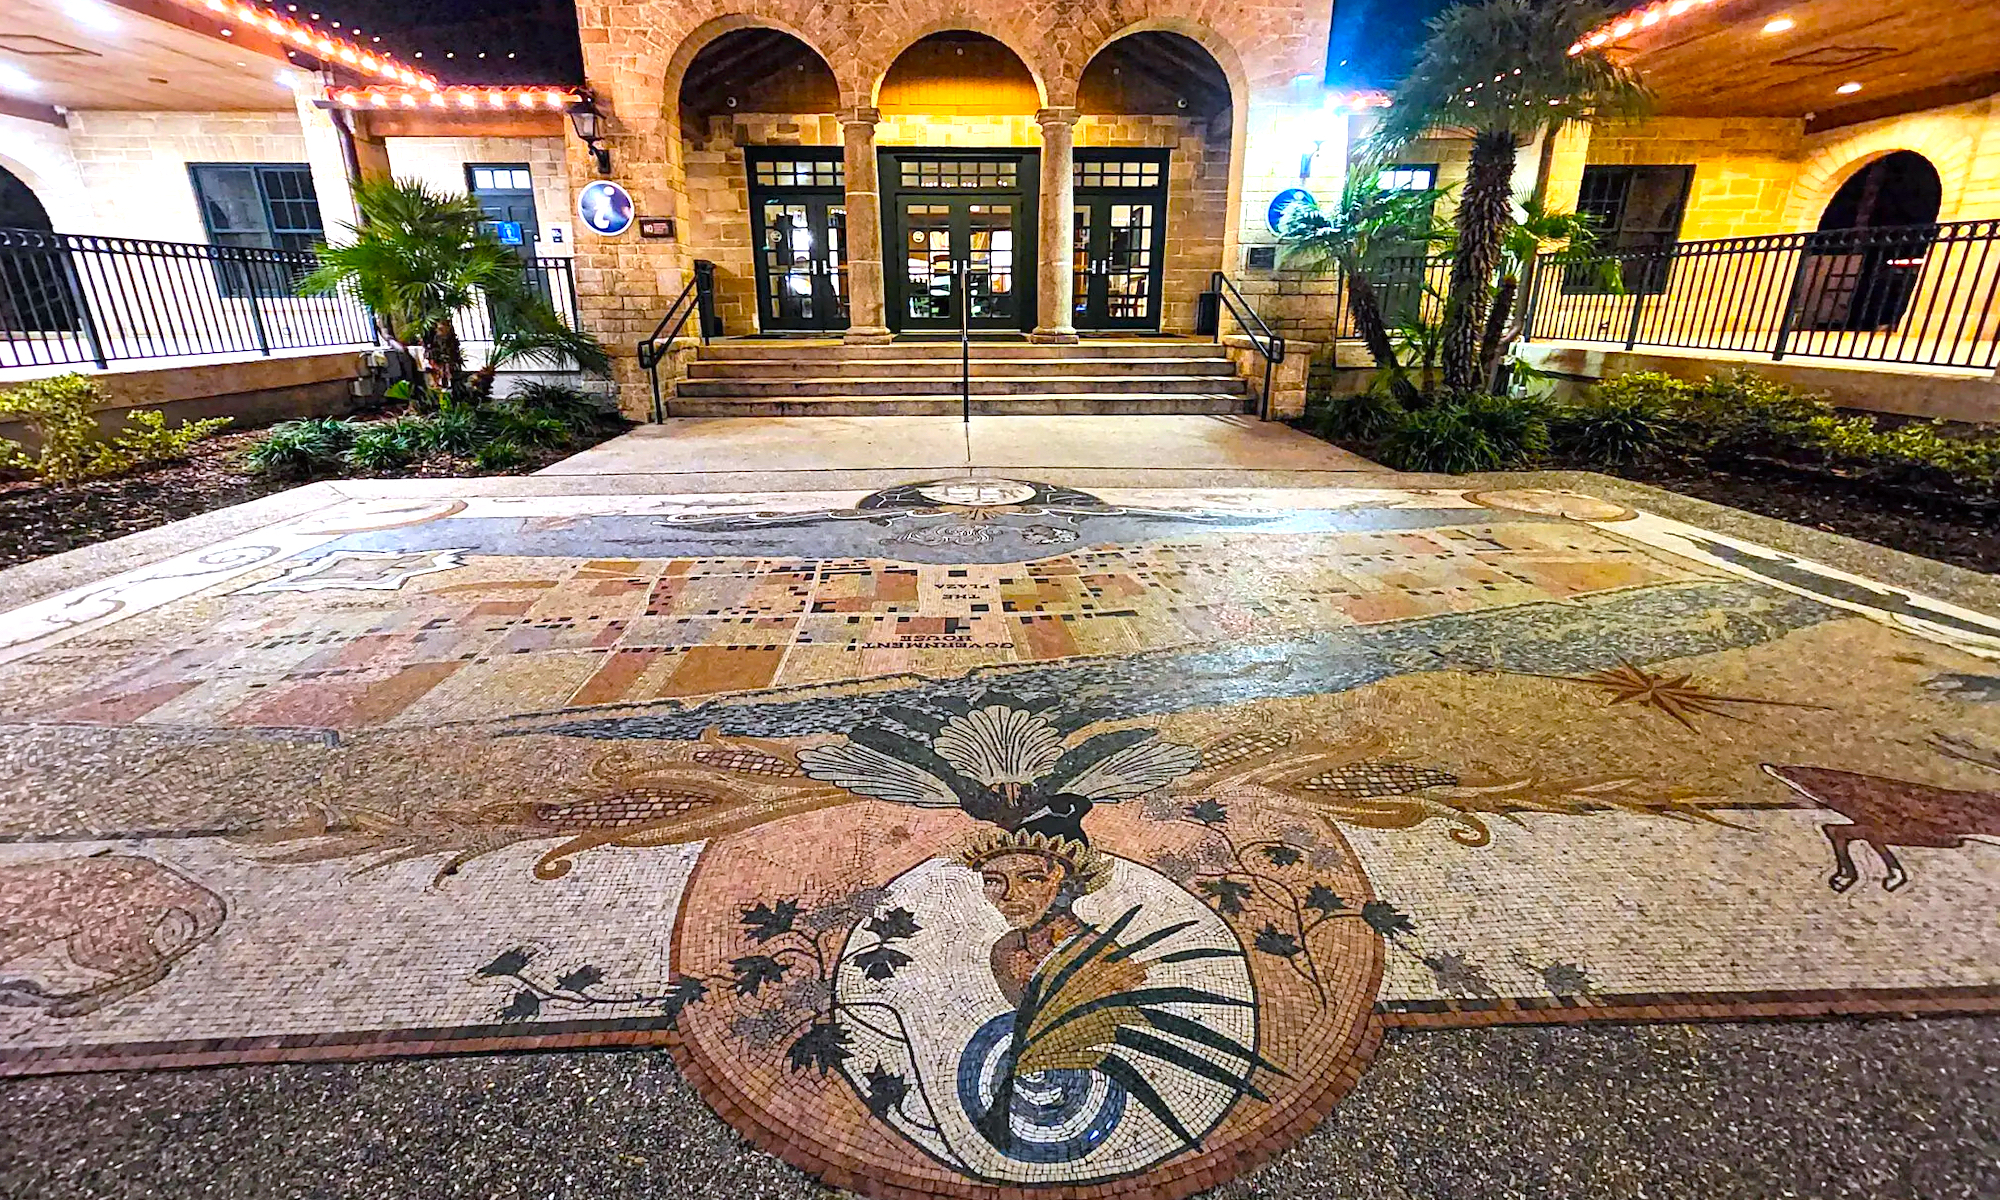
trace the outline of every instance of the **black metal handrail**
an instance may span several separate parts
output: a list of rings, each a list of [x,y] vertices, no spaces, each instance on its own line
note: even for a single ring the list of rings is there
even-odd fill
[[[1218,296],[1221,306],[1226,308],[1265,363],[1263,392],[1259,410],[1260,419],[1268,419],[1271,399],[1273,370],[1276,364],[1283,362],[1285,357],[1285,339],[1270,327],[1221,271],[1211,274],[1211,291]],[[1220,345],[1223,336],[1220,319],[1216,321],[1215,340]]]
[[[660,383],[658,367],[689,320],[698,316],[697,331],[703,344],[709,343],[713,309],[713,263],[697,261],[687,284],[662,317],[650,335],[637,344],[637,356],[640,366],[649,373],[652,396],[652,422],[659,423],[667,414]]]

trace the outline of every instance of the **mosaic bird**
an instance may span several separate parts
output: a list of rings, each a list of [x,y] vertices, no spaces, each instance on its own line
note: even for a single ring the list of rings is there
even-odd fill
[[[1017,830],[1085,841],[1080,821],[1095,803],[1133,798],[1167,785],[1200,765],[1200,751],[1160,739],[1154,730],[1130,729],[1100,734],[1071,745],[1066,727],[1050,716],[1002,698],[990,697],[981,707],[959,703],[944,715],[902,708],[889,710],[896,723],[918,734],[913,737],[882,725],[857,728],[839,745],[807,749],[798,755],[799,765],[809,777],[875,798],[925,807],[960,807],[973,818]]]

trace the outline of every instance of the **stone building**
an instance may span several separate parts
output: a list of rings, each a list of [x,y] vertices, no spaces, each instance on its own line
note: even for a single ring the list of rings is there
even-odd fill
[[[57,231],[233,246],[338,237],[355,175],[391,174],[475,194],[585,326],[613,350],[620,403],[640,416],[652,384],[635,351],[688,288],[698,262],[713,264],[715,318],[725,336],[805,335],[854,347],[957,329],[1057,346],[1105,336],[1205,334],[1210,280],[1220,271],[1256,322],[1289,339],[1272,413],[1296,411],[1306,389],[1305,365],[1362,367],[1335,278],[1274,255],[1274,200],[1337,192],[1381,93],[1328,85],[1335,4],[1290,0],[844,0],[577,0],[575,72],[516,79],[500,67],[440,56],[248,0],[17,0],[56,55],[0,20],[0,66],[23,63],[0,87],[0,201]],[[1679,263],[1646,268],[1657,285],[1607,297],[1545,275],[1530,354],[1583,376],[1602,369],[1604,348],[1669,347],[1703,367],[1742,351],[1753,357],[1888,362],[1944,380],[1917,386],[1927,410],[1974,416],[1993,406],[1962,383],[1991,384],[1998,315],[1980,222],[2000,217],[2000,20],[1943,0],[1884,7],[1853,0],[1660,0],[1613,19],[1600,42],[1643,72],[1661,101],[1651,119],[1572,129],[1521,151],[1515,189],[1598,217],[1616,250],[1673,250]],[[300,194],[249,231],[217,226],[199,201],[203,173],[234,167]],[[1447,214],[1467,159],[1467,141],[1445,135],[1408,146],[1394,185],[1432,190]],[[1916,250],[1833,253],[1821,238],[1903,222],[1946,227]],[[614,234],[591,228],[576,203],[598,181],[623,187],[634,217]],[[1218,319],[1236,369],[1261,388],[1239,313]],[[1801,349],[1800,310],[1815,322],[1848,322]],[[1867,402],[1851,371],[1810,382]],[[1401,281],[1410,313],[1422,308],[1421,274]],[[1952,336],[1913,324],[1936,310],[1952,319]],[[310,222],[282,229],[274,213],[310,209]],[[1655,299],[1677,288],[1700,293],[1675,306]],[[1953,54],[1923,56],[1948,30]]]

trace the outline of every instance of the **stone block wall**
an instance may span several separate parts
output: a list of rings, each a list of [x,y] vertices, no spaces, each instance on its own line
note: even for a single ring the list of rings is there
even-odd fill
[[[1870,162],[1900,149],[1920,153],[1938,170],[1943,190],[1939,220],[1950,221],[2000,218],[2000,95],[1980,100],[1811,133],[1803,121],[1786,118],[1704,118],[1658,117],[1643,121],[1602,123],[1591,131],[1587,155],[1589,164],[1693,165],[1696,169],[1681,233],[1686,241],[1813,230],[1840,185]]]
[[[534,186],[536,213],[542,227],[534,252],[539,256],[561,257],[573,253],[576,226],[561,136],[535,137],[462,136],[458,137],[389,137],[385,139],[391,173],[398,178],[415,178],[452,194],[467,193],[466,164],[527,163]],[[548,226],[554,222],[572,230],[565,242],[555,243],[549,239]]]
[[[842,129],[833,114],[744,113],[710,118],[705,127],[689,127],[683,155],[689,204],[681,235],[690,257],[716,262],[716,307],[726,332],[734,336],[758,330],[751,217],[744,146],[840,146]]]
[[[964,29],[1004,43],[1026,65],[1042,108],[1075,108],[1083,70],[1102,48],[1124,34],[1157,30],[1191,37],[1213,57],[1230,83],[1233,106],[1225,211],[1242,214],[1248,179],[1282,178],[1288,154],[1296,174],[1296,138],[1259,147],[1248,140],[1252,127],[1279,131],[1317,105],[1317,82],[1324,69],[1330,8],[1301,0],[1028,0],[1024,3],[967,5],[963,0],[730,0],[578,0],[577,9],[587,81],[606,117],[607,141],[617,176],[632,193],[641,215],[689,219],[695,215],[683,153],[679,88],[701,47],[733,30],[760,26],[799,36],[824,59],[836,80],[841,111],[874,106],[884,77],[904,50],[930,33]],[[584,232],[578,248],[579,287],[588,325],[621,354],[616,375],[629,412],[646,381],[626,349],[646,334],[677,293],[696,249],[683,240],[606,239]],[[572,139],[567,151],[573,189],[595,176],[588,157]],[[1232,261],[1241,221],[1231,218],[1224,228],[1224,262]]]
[[[77,170],[68,127],[0,113],[0,165],[22,181],[43,205],[58,232],[93,232],[90,197]]]
[[[2000,94],[1977,100],[1815,133],[1802,138],[1802,158],[1786,204],[1785,220],[1789,229],[1811,229],[1842,182],[1873,160],[1900,149],[1921,153],[1938,169],[1943,187],[1940,219],[1946,221],[2000,218]]]
[[[123,112],[80,110],[68,114],[70,150],[91,205],[93,233],[200,243],[208,241],[187,167],[191,163],[311,163],[307,143],[295,112]],[[345,177],[330,182],[315,176],[315,191],[345,197]]]
[[[1587,159],[1590,165],[1691,165],[1695,168],[1682,225],[1683,240],[1704,240],[1785,232],[1785,203],[1796,178],[1803,153],[1803,121],[1784,118],[1705,118],[1663,117],[1641,122],[1607,122],[1592,129]]]

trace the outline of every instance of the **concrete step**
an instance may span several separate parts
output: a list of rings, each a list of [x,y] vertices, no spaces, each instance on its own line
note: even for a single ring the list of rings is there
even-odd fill
[[[759,379],[839,376],[843,377],[957,379],[961,367],[958,358],[919,357],[915,358],[831,360],[752,359],[696,360],[689,365],[690,379]],[[1226,358],[1206,357],[1063,358],[1059,359],[972,359],[971,370],[974,377],[1172,376],[1227,377],[1234,375],[1234,367]]]
[[[959,395],[836,395],[792,398],[676,397],[669,403],[670,416],[707,417],[754,416],[957,416],[963,409]],[[1247,398],[1239,395],[1149,394],[1104,395],[1100,394],[1050,395],[1032,396],[973,396],[972,410],[975,415],[1230,415],[1253,411]]]
[[[681,397],[710,396],[762,397],[775,396],[818,396],[915,395],[957,392],[956,381],[946,378],[810,376],[768,379],[712,378],[682,380],[675,389]],[[1027,377],[973,377],[969,388],[974,395],[1107,394],[1189,394],[1242,393],[1243,385],[1233,378],[1174,375],[1142,376],[1076,376],[1065,374]]]
[[[779,360],[798,362],[852,360],[959,358],[961,345],[954,340],[897,342],[880,345],[851,345],[830,341],[793,341],[775,340],[713,342],[699,348],[699,361]],[[971,352],[973,360],[1173,357],[1226,359],[1223,348],[1207,341],[1169,340],[1107,340],[1064,345],[1045,345],[1023,342],[973,342]]]

